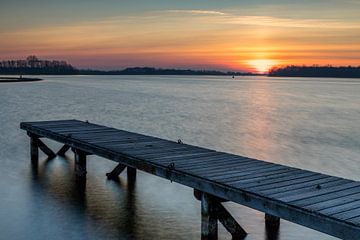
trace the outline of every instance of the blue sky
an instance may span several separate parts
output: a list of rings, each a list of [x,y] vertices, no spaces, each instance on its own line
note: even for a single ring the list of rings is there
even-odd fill
[[[0,15],[1,22],[6,23],[1,25],[1,29],[29,27],[40,26],[52,24],[61,24],[69,22],[80,21],[105,17],[132,14],[141,14],[142,12],[166,10],[171,9],[193,9],[227,11],[234,11],[247,13],[251,11],[252,15],[267,15],[298,18],[309,17],[315,18],[330,17],[329,14],[336,14],[341,17],[349,19],[358,17],[360,5],[360,1],[352,0],[307,0],[297,1],[275,0],[254,0],[250,1],[228,0],[217,1],[213,0],[200,0],[196,1],[188,0],[135,0],[131,1],[107,0],[75,0],[77,1],[65,0],[58,1],[50,0],[13,0],[1,2]]]

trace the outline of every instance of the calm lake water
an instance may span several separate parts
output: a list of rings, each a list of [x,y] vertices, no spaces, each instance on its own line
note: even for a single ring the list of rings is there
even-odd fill
[[[120,182],[107,181],[105,175],[116,163],[90,155],[88,163],[88,179],[85,194],[80,194],[76,189],[73,172],[73,157],[69,152],[66,158],[58,157],[49,161],[43,156],[37,171],[32,170],[29,158],[29,140],[25,132],[19,129],[19,122],[34,120],[78,119],[175,140],[180,138],[183,142],[302,168],[360,181],[360,79],[313,79],[291,78],[239,77],[233,80],[228,77],[138,76],[50,76],[41,82],[27,83],[0,83],[0,239],[200,239],[200,204],[193,196],[192,189],[143,173],[139,173],[134,187],[127,186],[126,175],[122,174]],[[318,232],[284,221],[277,236],[267,236],[262,213],[230,202],[226,206],[248,232],[247,240],[285,239],[335,239]],[[231,238],[221,226],[220,233],[222,240]],[[49,142],[55,149],[59,144]]]

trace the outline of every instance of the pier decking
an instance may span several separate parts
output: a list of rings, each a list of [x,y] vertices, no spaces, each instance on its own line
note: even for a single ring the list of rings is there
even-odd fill
[[[31,161],[37,164],[39,148],[50,157],[57,155],[42,142],[40,138],[46,138],[65,144],[56,154],[62,155],[71,148],[75,154],[75,172],[80,177],[86,177],[86,155],[94,154],[119,163],[112,172],[107,174],[108,178],[113,178],[127,168],[128,178],[134,178],[136,174],[136,169],[171,180],[194,189],[194,196],[201,200],[202,218],[202,239],[217,239],[217,224],[218,220],[231,233],[234,239],[240,239],[245,237],[246,233],[226,209],[222,206],[221,201],[231,201],[264,212],[266,216],[266,222],[275,226],[279,224],[280,218],[344,239],[360,239],[360,182],[350,180],[272,163],[184,144],[180,141],[171,141],[76,120],[63,120],[59,121],[27,122],[20,123],[21,128],[26,130],[31,140]]]

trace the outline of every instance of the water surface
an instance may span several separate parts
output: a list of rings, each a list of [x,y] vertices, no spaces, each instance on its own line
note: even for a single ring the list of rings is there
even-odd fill
[[[174,140],[180,139],[187,143],[329,174],[352,179],[360,180],[360,79],[324,79],[245,77],[233,79],[227,77],[149,76],[48,76],[44,81],[35,83],[6,83],[0,84],[0,228],[0,239],[200,239],[200,203],[194,199],[191,189],[145,173],[139,173],[135,186],[129,186],[123,173],[119,182],[107,181],[105,175],[116,163],[94,156],[89,156],[87,189],[83,194],[78,191],[74,179],[72,154],[68,154],[66,158],[57,157],[51,161],[42,156],[38,169],[32,169],[29,160],[29,138],[19,128],[20,121],[67,119],[74,118]],[[278,235],[266,235],[262,213],[228,202],[227,207],[249,233],[247,240],[283,239],[335,239],[323,234],[282,220]],[[225,230],[220,228],[221,239],[231,239]],[[47,142],[55,149],[61,147],[57,143]]]

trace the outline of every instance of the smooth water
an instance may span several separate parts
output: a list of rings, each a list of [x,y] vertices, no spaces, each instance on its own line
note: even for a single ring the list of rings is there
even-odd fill
[[[78,191],[74,180],[73,157],[69,152],[66,158],[57,157],[51,161],[42,156],[38,170],[32,169],[29,160],[29,140],[25,132],[19,129],[20,121],[67,119],[79,119],[174,140],[181,138],[183,142],[302,168],[353,179],[360,181],[360,79],[323,79],[244,77],[233,79],[226,77],[138,76],[51,76],[41,82],[27,83],[4,83],[0,85],[0,239],[200,239],[200,204],[194,197],[191,189],[145,173],[139,173],[134,187],[129,186],[123,173],[120,182],[107,181],[105,175],[116,163],[94,156],[89,156],[86,192],[82,194]],[[283,239],[334,239],[326,235],[282,220],[278,235],[266,234],[262,213],[230,202],[227,207],[249,234],[246,240]],[[225,230],[220,228],[221,239],[231,239]],[[57,143],[48,143],[54,148],[61,147]]]

